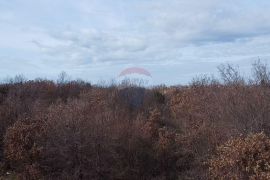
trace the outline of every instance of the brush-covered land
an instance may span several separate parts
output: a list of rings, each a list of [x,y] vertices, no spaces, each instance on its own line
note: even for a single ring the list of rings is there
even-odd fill
[[[162,86],[146,88],[126,83],[125,85],[98,86],[82,81],[67,81],[61,80],[57,82],[42,79],[26,81],[18,77],[0,85],[0,171],[2,179],[50,179],[135,180],[220,179],[270,179],[270,75],[268,67],[259,61],[253,64],[251,76],[247,78],[242,77],[238,70],[231,65],[219,66],[220,77],[210,77],[204,76],[194,79],[189,85],[168,87]]]

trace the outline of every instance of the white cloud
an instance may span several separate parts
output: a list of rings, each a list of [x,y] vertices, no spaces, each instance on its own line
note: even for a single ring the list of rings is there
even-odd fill
[[[199,2],[194,0],[187,1],[179,0],[177,1],[172,1],[164,3],[166,1],[159,1],[151,2],[149,6],[151,16],[148,20],[156,30],[161,33],[165,33],[168,37],[168,38],[175,39],[181,42],[188,43],[212,42],[213,41],[221,42],[226,41],[232,41],[243,38],[252,37],[263,34],[268,34],[270,29],[270,15],[269,11],[270,7],[268,2],[268,9],[264,7],[252,7],[251,3],[247,1],[233,1],[211,0],[203,1]]]
[[[88,69],[102,67],[102,73],[107,70],[110,77],[113,68],[118,69],[130,65],[149,66],[149,68],[155,68],[162,74],[163,66],[174,66],[172,74],[182,73],[174,69],[183,65],[189,69],[185,74],[192,74],[194,69],[204,72],[213,71],[208,63],[212,63],[211,67],[223,62],[243,62],[258,57],[269,57],[270,47],[270,2],[266,0],[255,1],[249,0],[240,0],[236,1],[210,0],[199,1],[195,0],[132,0],[128,1],[120,0],[92,0],[66,1],[62,0],[56,1],[51,0],[47,1],[43,0],[36,1],[32,0],[21,1],[17,0],[0,1],[0,52],[5,52],[5,57],[9,57],[13,64],[19,63],[22,55],[31,54],[35,60],[29,61],[34,65],[36,65],[48,73],[57,69],[70,71],[77,75],[82,75]],[[202,68],[194,68],[200,64]],[[5,66],[10,67],[5,60]],[[23,51],[28,53],[20,53]]]

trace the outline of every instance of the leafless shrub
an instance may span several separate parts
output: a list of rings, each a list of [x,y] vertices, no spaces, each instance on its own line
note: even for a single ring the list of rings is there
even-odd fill
[[[269,87],[270,81],[270,72],[268,68],[267,64],[264,64],[259,60],[257,61],[253,64],[253,76],[254,80],[253,80],[255,84],[260,85],[264,85],[262,86],[268,85]]]
[[[225,84],[229,85],[238,84],[243,84],[245,83],[244,79],[240,74],[239,70],[235,67],[232,65],[228,64],[224,65],[225,64],[218,66],[219,73],[220,71],[221,78]]]

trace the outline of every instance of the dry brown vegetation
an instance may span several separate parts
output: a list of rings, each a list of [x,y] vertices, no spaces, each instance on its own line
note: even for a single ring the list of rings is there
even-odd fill
[[[8,178],[7,172],[17,179],[114,179],[122,180],[129,179],[250,179],[269,179],[270,143],[270,75],[267,66],[258,61],[253,65],[253,77],[248,80],[244,79],[234,67],[229,65],[219,67],[221,78],[217,79],[206,77],[195,79],[189,86],[169,87],[162,86],[149,89],[136,86],[116,86],[104,87],[96,86],[80,81],[66,81],[62,76],[57,83],[45,80],[26,81],[18,77],[8,83],[0,85],[0,148],[1,170],[2,176]]]
[[[256,134],[252,134],[245,138],[241,137],[229,140],[229,141],[217,148],[217,156],[209,160],[211,178],[216,179],[255,179],[253,180],[260,179],[270,179],[270,138],[263,133],[258,133]]]

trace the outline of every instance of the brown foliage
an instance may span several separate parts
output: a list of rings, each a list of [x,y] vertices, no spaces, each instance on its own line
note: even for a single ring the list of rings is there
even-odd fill
[[[88,83],[68,80],[63,75],[57,83],[45,80],[26,81],[19,77],[7,84],[0,85],[0,160],[3,174],[7,171],[13,172],[21,179],[149,179],[208,179],[208,165],[212,168],[211,177],[215,178],[224,172],[218,162],[220,157],[224,157],[223,150],[217,152],[217,156],[212,157],[216,151],[216,147],[225,146],[228,150],[226,158],[237,159],[229,153],[233,151],[240,154],[242,158],[238,162],[246,158],[241,152],[253,154],[264,153],[262,157],[266,159],[266,151],[258,151],[258,148],[249,146],[248,142],[268,142],[266,136],[270,136],[270,99],[269,72],[265,65],[258,62],[254,64],[254,78],[247,82],[233,66],[221,66],[219,69],[222,76],[222,81],[204,76],[194,80],[189,86],[144,88],[136,86],[114,86],[106,87],[92,86]],[[227,164],[226,168],[236,170],[240,178],[246,173],[241,167],[248,167],[241,164],[234,163],[232,167]],[[265,171],[260,167],[256,170],[249,170],[248,174],[257,178],[264,177]],[[231,137],[237,137],[242,134],[241,138],[235,139],[224,145]],[[255,134],[263,131],[265,135]],[[250,134],[256,135],[242,138]],[[211,158],[210,164],[205,164]]]
[[[217,155],[212,158],[209,162],[209,166],[210,174],[211,179],[257,179],[265,180],[263,179],[270,179],[270,138],[263,133],[257,134],[252,134],[246,137],[247,138],[241,137],[232,139],[227,142],[223,145],[219,146],[217,150]]]
[[[8,128],[4,141],[5,145],[4,147],[5,151],[5,157],[8,164],[19,172],[24,179],[35,179],[40,176],[38,165],[36,163],[41,159],[42,153],[43,148],[39,145],[41,138],[44,134],[43,132],[44,130],[40,122],[29,122],[25,121],[19,121],[15,123],[12,127]]]

